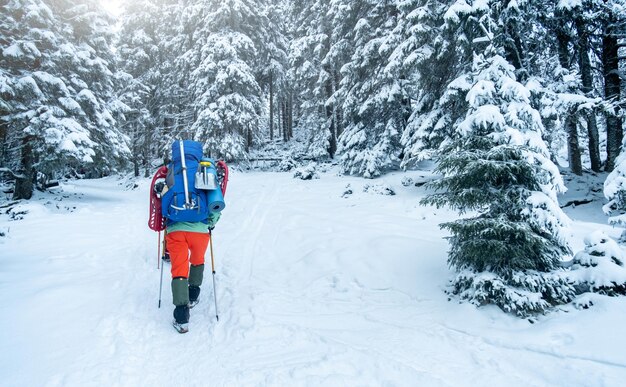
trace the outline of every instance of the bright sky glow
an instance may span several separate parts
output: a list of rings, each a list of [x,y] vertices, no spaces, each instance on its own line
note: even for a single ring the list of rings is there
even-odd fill
[[[121,12],[121,0],[100,0],[100,2],[104,9],[105,9],[115,16],[119,16]]]

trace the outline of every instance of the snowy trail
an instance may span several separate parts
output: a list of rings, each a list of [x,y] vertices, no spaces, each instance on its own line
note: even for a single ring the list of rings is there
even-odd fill
[[[491,307],[476,309],[472,306],[448,301],[443,291],[449,274],[445,261],[447,245],[437,224],[456,216],[446,211],[418,207],[422,189],[401,187],[399,175],[386,178],[398,191],[398,196],[386,197],[359,192],[366,180],[328,175],[310,182],[296,181],[286,174],[261,173],[235,174],[229,187],[227,207],[214,235],[220,322],[215,321],[210,270],[206,274],[199,305],[192,310],[189,334],[179,335],[170,326],[172,309],[168,273],[164,277],[163,308],[157,309],[159,272],[156,268],[157,236],[146,228],[147,181],[142,181],[138,190],[128,191],[114,178],[64,185],[65,199],[59,204],[77,208],[71,214],[32,204],[25,220],[10,222],[0,218],[0,226],[10,226],[9,237],[0,240],[0,375],[5,386],[286,386],[382,386],[485,386],[621,386],[626,375],[626,338],[618,327],[626,325],[626,302],[622,299],[603,299],[590,311],[556,312],[532,324],[506,315]],[[577,222],[577,235],[600,226],[613,235],[620,232],[601,225]],[[340,197],[347,182],[356,192],[348,198]]]

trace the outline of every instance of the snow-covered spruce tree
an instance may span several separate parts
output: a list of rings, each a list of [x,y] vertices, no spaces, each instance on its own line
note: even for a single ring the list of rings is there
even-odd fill
[[[172,140],[192,137],[191,126],[194,121],[193,90],[188,89],[192,72],[200,62],[197,42],[204,27],[203,21],[207,11],[201,1],[183,2],[176,0],[144,0],[125,3],[119,35],[118,53],[122,70],[126,73],[125,80],[120,91],[120,97],[131,109],[125,116],[124,124],[132,134],[133,155],[139,155],[140,160],[133,156],[136,168],[138,163],[146,166],[146,173],[149,173],[148,163],[155,158],[162,160],[168,157]]]
[[[114,20],[103,10],[98,0],[84,0],[78,5],[72,1],[64,2],[66,8],[58,16],[59,20],[67,21],[72,30],[69,38],[76,48],[72,74],[63,74],[74,84],[79,77],[88,86],[77,92],[77,100],[86,116],[80,123],[88,129],[91,139],[95,142],[93,163],[85,167],[87,177],[96,177],[108,174],[127,164],[129,153],[128,138],[121,130],[116,120],[127,107],[117,99],[116,57],[111,48],[114,35],[113,24]],[[58,1],[51,4],[51,9],[62,11]],[[62,47],[62,51],[67,56],[67,51]],[[59,67],[63,69],[63,63],[59,63]]]
[[[622,41],[626,27],[626,1],[622,0],[596,2],[601,26],[602,45],[601,62],[604,90],[604,99],[612,105],[605,114],[607,141],[607,158],[605,169],[611,171],[616,166],[616,162],[624,136],[623,131],[623,107],[624,99],[623,54],[619,53],[623,45]],[[622,108],[618,107],[621,103]]]
[[[333,104],[327,106],[326,102],[332,94],[332,86],[328,88],[331,74],[324,70],[325,60],[331,47],[332,29],[331,16],[328,11],[330,6],[330,0],[307,0],[293,3],[291,9],[291,18],[293,19],[292,38],[289,50],[289,58],[291,67],[289,76],[293,80],[294,88],[293,92],[296,106],[295,118],[299,132],[307,132],[308,152],[312,157],[322,157],[335,154],[331,144],[333,140],[333,126],[336,122],[336,118],[332,116]]]
[[[85,173],[90,176],[105,174],[119,167],[128,157],[127,139],[118,129],[114,117],[120,108],[114,94],[114,57],[110,48],[111,32],[110,21],[95,0],[85,1],[78,5],[68,1],[12,0],[1,4],[0,21],[3,27],[3,45],[0,57],[0,91],[4,105],[1,120],[6,131],[7,148],[11,154],[6,154],[1,166],[12,171],[16,177],[15,198],[31,198],[36,172],[51,178],[67,174]]]
[[[144,0],[126,4],[123,12],[118,36],[117,53],[122,72],[121,81],[120,99],[130,108],[125,112],[123,119],[127,132],[130,137],[130,145],[135,173],[138,177],[140,165],[146,169],[146,173],[150,173],[149,163],[157,154],[160,144],[160,133],[156,130],[159,119],[160,106],[164,100],[162,90],[170,90],[164,81],[163,72],[161,71],[164,54],[162,38],[164,30],[162,21],[164,17],[163,3],[158,3],[154,0]]]
[[[470,43],[474,38],[485,35],[476,23],[467,21],[473,18],[478,19],[483,11],[478,3],[469,6],[465,1],[460,0],[451,5],[446,1],[426,0],[411,0],[400,4],[399,8],[403,14],[400,24],[402,41],[392,56],[392,60],[401,63],[408,79],[413,83],[411,114],[401,138],[402,150],[402,167],[407,167],[420,161],[437,157],[453,136],[455,127],[464,117],[467,107],[465,96],[471,86],[469,74],[471,70],[472,47]]]
[[[515,79],[514,68],[490,46],[483,54],[476,55],[471,76],[472,86],[466,97],[469,107],[465,120],[456,127],[457,138],[448,145],[437,168],[444,177],[432,185],[443,192],[433,194],[424,199],[421,203],[452,207],[462,214],[477,211],[476,215],[440,225],[451,232],[448,263],[460,272],[452,282],[452,293],[477,305],[496,304],[505,311],[521,316],[543,312],[554,305],[568,302],[574,297],[574,289],[561,277],[553,273],[563,256],[570,253],[563,231],[569,221],[557,204],[556,193],[564,188],[557,168],[549,159],[547,149],[541,137],[542,126],[539,114],[529,103],[530,92]]]
[[[409,99],[397,64],[389,62],[389,57],[402,39],[395,34],[397,25],[402,17],[394,2],[367,1],[361,3],[357,15],[356,24],[352,29],[354,52],[348,63],[342,67],[341,87],[337,93],[338,98],[342,103],[342,112],[345,127],[339,139],[338,153],[341,154],[341,165],[344,173],[360,175],[367,178],[377,177],[384,171],[397,166],[399,162],[400,147],[399,140],[410,112]]]
[[[626,227],[626,152],[622,151],[615,162],[616,166],[607,177],[604,184],[604,195],[609,202],[603,206],[603,211],[607,214],[613,214],[609,219],[609,223]],[[625,149],[626,144],[623,144],[621,149]],[[622,233],[626,236],[626,230]]]
[[[291,94],[291,87],[288,76],[288,48],[286,15],[288,11],[288,6],[284,0],[274,0],[267,3],[264,11],[267,15],[267,33],[262,38],[261,48],[256,66],[258,83],[268,97],[267,105],[269,110],[268,127],[270,140],[274,139],[282,125],[276,125],[281,119],[281,101],[289,101]]]
[[[193,85],[196,79],[193,73],[200,65],[203,59],[203,45],[210,33],[206,20],[207,15],[211,10],[207,1],[203,0],[184,1],[172,0],[159,0],[169,3],[162,11],[163,25],[159,40],[162,53],[159,69],[162,84],[166,87],[161,93],[162,102],[159,108],[157,130],[165,141],[164,146],[168,149],[173,139],[184,138],[192,138],[194,134],[193,126],[197,119],[198,111],[196,104],[197,96],[200,91],[195,89]]]
[[[535,106],[544,114],[545,137],[551,136],[556,146],[564,136],[561,123],[565,121],[567,107],[562,103],[555,107],[557,101],[565,102],[565,98],[559,100],[556,90],[550,87],[560,83],[555,77],[558,62],[554,12],[556,5],[548,2],[517,1],[511,2],[458,0],[452,3],[430,0],[412,0],[403,2],[405,15],[402,19],[404,40],[396,50],[397,54],[414,67],[415,90],[412,94],[412,115],[402,136],[403,154],[402,166],[406,167],[420,160],[436,157],[452,136],[454,127],[463,119],[467,104],[464,98],[470,86],[468,82],[475,40],[484,36],[485,32],[477,21],[484,19],[486,11],[490,13],[491,24],[486,27],[495,45],[502,48],[502,55],[514,66],[517,80],[527,85],[531,83]]]
[[[261,90],[257,82],[254,69],[257,59],[257,46],[264,29],[256,24],[255,14],[256,4],[250,0],[233,0],[225,1],[209,0],[206,5],[208,12],[204,19],[205,30],[201,31],[196,46],[196,58],[200,59],[199,65],[190,74],[189,90],[193,94],[196,119],[191,128],[195,139],[204,143],[207,152],[214,156],[228,160],[245,159],[259,125],[262,109]]]

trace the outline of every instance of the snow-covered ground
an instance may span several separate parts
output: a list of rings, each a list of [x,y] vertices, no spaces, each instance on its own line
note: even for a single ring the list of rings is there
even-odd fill
[[[437,225],[456,216],[453,212],[418,206],[425,188],[400,185],[403,173],[372,181],[323,173],[319,180],[305,181],[293,179],[289,173],[233,173],[227,194],[227,207],[214,235],[220,321],[216,323],[210,274],[206,276],[200,304],[192,310],[189,333],[181,336],[171,328],[172,308],[167,272],[164,280],[163,307],[158,309],[157,235],[147,229],[148,180],[140,180],[138,189],[130,190],[126,181],[113,178],[66,183],[56,195],[47,194],[22,207],[29,212],[16,222],[0,215],[0,268],[0,386],[539,386],[623,386],[626,379],[626,298],[593,297],[595,305],[587,311],[566,307],[531,322],[504,314],[494,307],[479,308],[449,300],[444,291],[450,273],[446,264],[447,243]],[[605,225],[606,217],[598,212],[600,203],[567,208],[574,221],[574,249],[583,248],[582,237],[598,228],[617,238],[621,230]],[[363,186],[386,182],[395,189],[397,196],[378,195],[375,188],[363,193]],[[418,182],[424,173],[412,172],[411,176]],[[349,183],[354,194],[343,195]]]

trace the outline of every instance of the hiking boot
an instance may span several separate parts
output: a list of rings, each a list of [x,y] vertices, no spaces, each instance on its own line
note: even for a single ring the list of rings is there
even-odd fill
[[[180,324],[186,324],[189,322],[190,312],[189,314],[189,309],[187,305],[183,305],[179,306],[176,306],[173,313],[174,319],[175,317],[175,322],[179,323]]]
[[[184,333],[188,332],[188,324],[190,315],[189,311],[189,307],[186,305],[182,305],[180,306],[176,306],[173,313],[174,320],[172,324],[175,329],[180,333]]]
[[[179,333],[183,334],[188,332],[188,323],[186,323],[182,324],[178,323],[174,320],[172,323],[173,326],[178,332]]]
[[[188,305],[190,309],[197,305],[199,301],[200,287],[198,286],[194,286],[190,285],[189,288],[189,305]]]

